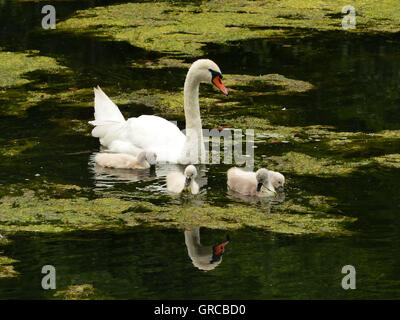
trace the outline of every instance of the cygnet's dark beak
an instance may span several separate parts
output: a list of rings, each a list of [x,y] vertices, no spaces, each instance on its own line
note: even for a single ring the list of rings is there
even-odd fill
[[[187,177],[185,181],[185,186],[186,188],[189,187],[189,186],[191,182],[191,178],[189,177]]]
[[[260,192],[261,188],[263,184],[264,183],[258,183],[257,188],[257,192]]]

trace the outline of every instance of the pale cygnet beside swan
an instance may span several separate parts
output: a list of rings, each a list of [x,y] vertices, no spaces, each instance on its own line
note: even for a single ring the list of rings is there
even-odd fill
[[[197,170],[194,165],[190,165],[185,168],[184,173],[178,172],[172,172],[167,175],[167,190],[174,193],[180,193],[183,191],[188,191],[194,194],[199,194],[199,186],[194,179],[197,175]]]
[[[154,152],[148,151],[141,151],[137,157],[129,154],[115,153],[98,153],[95,157],[95,162],[102,167],[106,167],[120,169],[146,169],[155,164],[156,162],[157,156]]]
[[[254,196],[261,196],[276,195],[276,191],[274,185],[272,184],[269,172],[267,169],[262,168],[254,172],[245,171],[237,167],[233,167],[228,170],[227,175],[227,183],[230,190],[237,192],[243,195]],[[281,178],[277,175],[274,174],[274,180],[277,184],[282,182]]]
[[[96,127],[92,130],[92,136],[99,138],[102,145],[108,148],[111,152],[137,155],[140,151],[147,150],[157,153],[157,162],[164,162],[188,164],[205,163],[205,145],[204,145],[199,103],[199,87],[201,82],[213,84],[223,93],[227,96],[228,92],[222,82],[222,75],[220,69],[213,61],[206,59],[201,59],[194,62],[188,71],[184,85],[184,109],[186,124],[186,134],[182,133],[176,125],[169,121],[160,117],[152,115],[145,115],[135,118],[125,119],[118,108],[99,87],[94,89],[95,97],[95,121],[88,122]]]

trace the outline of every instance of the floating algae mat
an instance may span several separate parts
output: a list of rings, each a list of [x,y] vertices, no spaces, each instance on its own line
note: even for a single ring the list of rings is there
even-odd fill
[[[0,88],[5,88],[25,84],[30,82],[29,78],[25,75],[30,72],[38,70],[57,71],[65,67],[59,65],[54,58],[40,56],[37,51],[33,51],[26,53],[19,53],[4,51],[0,51]]]
[[[199,225],[213,229],[232,230],[244,227],[248,227],[286,234],[349,234],[346,225],[356,220],[336,213],[335,200],[319,196],[311,196],[300,203],[292,200],[270,209],[263,207],[236,204],[222,207],[205,204],[196,207],[173,205],[158,206],[144,201],[128,201],[116,198],[100,198],[92,200],[84,197],[76,197],[60,199],[38,196],[32,191],[27,191],[21,196],[3,196],[0,200],[0,231],[9,234],[23,231],[38,232],[59,232],[77,230],[90,230],[124,228],[142,224],[182,229]]]
[[[14,270],[14,266],[12,264],[17,261],[15,260],[1,255],[1,251],[0,254],[0,278],[7,278],[16,277],[18,274],[18,272]]]
[[[58,291],[53,295],[55,299],[60,300],[60,299],[67,300],[94,300],[99,299],[103,300],[108,298],[107,297],[101,296],[100,297],[98,293],[92,284],[84,284],[80,285],[72,285],[68,286],[65,290],[60,290]]]
[[[0,102],[2,106],[0,111],[0,115],[19,115],[42,100],[43,96],[42,92],[27,89],[26,85],[35,85],[35,80],[31,79],[30,73],[37,71],[46,72],[50,74],[55,74],[68,72],[68,68],[62,66],[53,58],[39,55],[39,51],[32,51],[20,53],[5,51],[0,49]],[[40,83],[38,87],[46,87],[46,84]]]
[[[80,11],[73,17],[62,22],[57,25],[57,30],[67,30],[76,32],[91,33],[101,37],[111,37],[115,40],[127,41],[133,45],[148,50],[183,56],[198,56],[203,54],[203,46],[207,43],[225,43],[230,41],[254,38],[268,38],[288,34],[295,29],[342,30],[341,22],[342,18],[340,14],[343,7],[349,4],[346,0],[315,0],[305,1],[289,0],[282,2],[230,1],[228,6],[224,0],[203,2],[201,6],[187,5],[175,5],[168,2],[154,3],[132,3],[102,7],[98,7]],[[384,0],[380,1],[366,0],[356,0],[351,3],[357,9],[357,27],[356,32],[373,32],[377,31],[396,32],[400,30],[398,23],[400,19],[400,3],[395,0]]]

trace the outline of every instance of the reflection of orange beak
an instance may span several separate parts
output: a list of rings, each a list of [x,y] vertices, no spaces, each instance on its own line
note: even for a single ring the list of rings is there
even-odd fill
[[[226,242],[219,244],[215,246],[214,246],[213,250],[214,248],[214,255],[220,255],[224,253],[224,248],[229,242],[230,241],[226,241]]]
[[[220,91],[226,95],[228,95],[228,91],[224,85],[220,76],[215,76],[212,80],[213,83],[218,87]]]

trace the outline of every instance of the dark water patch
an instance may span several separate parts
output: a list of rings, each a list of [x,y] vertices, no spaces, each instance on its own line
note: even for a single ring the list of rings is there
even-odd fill
[[[183,299],[189,297],[200,299],[260,299],[283,298],[312,299],[389,298],[396,298],[400,289],[397,277],[400,265],[389,256],[395,253],[396,248],[388,243],[375,244],[368,241],[355,241],[348,239],[314,239],[310,237],[296,238],[284,236],[274,236],[251,230],[243,230],[229,233],[230,241],[221,260],[215,268],[206,272],[197,268],[188,252],[189,243],[182,231],[149,229],[140,227],[124,233],[112,232],[82,232],[62,234],[58,236],[30,235],[15,236],[12,243],[4,248],[6,255],[21,261],[14,266],[21,275],[17,278],[1,280],[0,295],[2,299],[16,298],[25,299],[51,299],[54,291],[40,289],[42,265],[52,264],[57,270],[57,290],[62,290],[71,285],[92,284],[94,288],[109,298],[121,299]],[[358,267],[357,280],[357,290],[344,291],[341,287],[341,267],[350,262]],[[226,240],[226,232],[200,228],[200,244],[205,249]],[[382,262],[382,250],[384,246],[386,264],[377,263],[377,256]]]
[[[298,79],[310,82],[316,87],[309,92],[287,96],[263,96],[264,105],[282,105],[287,108],[288,117],[277,119],[275,123],[293,126],[319,124],[333,125],[342,130],[361,131],[371,132],[386,129],[397,129],[400,118],[399,106],[400,102],[398,78],[400,74],[398,35],[381,34],[377,35],[357,35],[340,31],[336,32],[309,32],[300,38],[253,40],[234,42],[231,46],[207,45],[207,55],[217,61],[224,61],[224,73],[262,74],[277,73],[293,79]],[[232,51],[234,59],[225,59]]]

